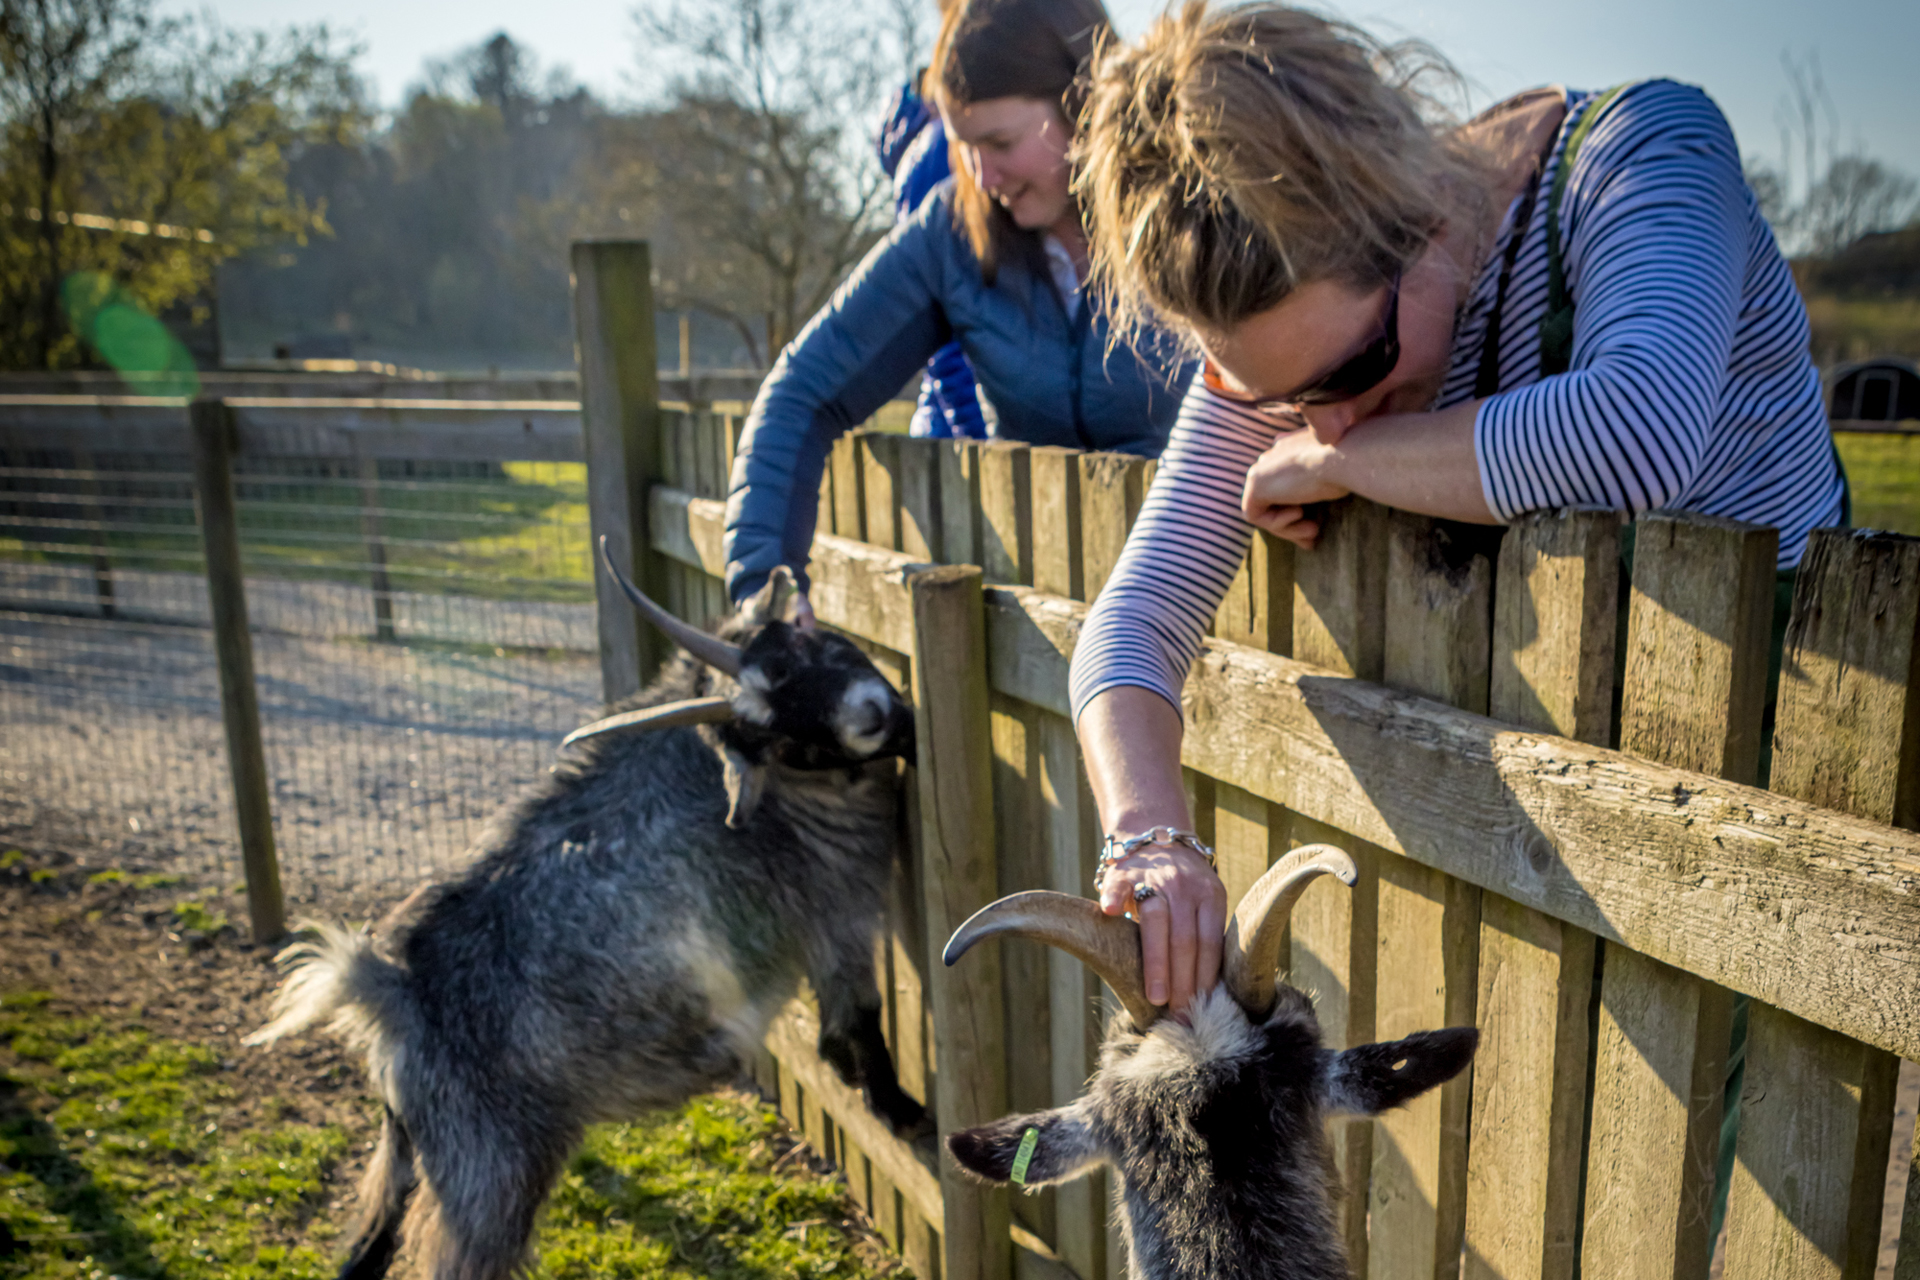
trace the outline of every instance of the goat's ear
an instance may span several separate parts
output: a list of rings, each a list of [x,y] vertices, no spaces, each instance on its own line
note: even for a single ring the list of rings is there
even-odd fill
[[[1332,1112],[1371,1117],[1400,1105],[1449,1080],[1468,1066],[1478,1045],[1479,1031],[1471,1026],[1419,1033],[1398,1041],[1362,1045],[1330,1056],[1327,1079],[1328,1105]]]
[[[740,829],[747,825],[760,802],[764,789],[766,774],[765,766],[749,762],[739,751],[729,748],[722,751],[724,778],[728,804],[726,823],[729,828]]]
[[[1102,1156],[1080,1104],[1045,1112],[1005,1118],[990,1124],[950,1133],[945,1142],[958,1165],[982,1180],[998,1185],[1015,1182],[1030,1190],[1076,1178],[1101,1163]],[[1024,1168],[1019,1167],[1023,1145],[1027,1148]]]

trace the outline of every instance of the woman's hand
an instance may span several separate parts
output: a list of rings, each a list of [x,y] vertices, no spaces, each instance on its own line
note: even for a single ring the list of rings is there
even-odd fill
[[[1131,911],[1140,925],[1146,996],[1155,1005],[1168,1005],[1175,1014],[1183,1014],[1195,995],[1210,990],[1219,979],[1227,905],[1224,886],[1204,858],[1184,846],[1152,845],[1109,866],[1099,902],[1104,913],[1115,916]],[[1151,887],[1155,892],[1143,901],[1135,900],[1135,889],[1141,886]]]
[[[1330,464],[1336,456],[1337,442],[1324,441],[1315,431],[1299,430],[1282,433],[1249,470],[1243,491],[1243,514],[1249,523],[1310,550],[1318,536],[1319,524],[1305,517],[1305,505],[1346,497],[1350,490],[1330,478]]]

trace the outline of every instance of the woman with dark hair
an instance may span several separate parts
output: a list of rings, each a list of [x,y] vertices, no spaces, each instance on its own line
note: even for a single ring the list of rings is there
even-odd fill
[[[991,436],[1033,443],[1158,455],[1194,365],[1148,329],[1116,351],[1104,309],[1082,296],[1088,252],[1066,162],[1085,64],[1097,40],[1112,37],[1100,0],[961,0],[946,12],[927,79],[957,163],[953,180],[937,189],[868,256],[779,358],[754,402],[733,468],[725,534],[726,582],[735,601],[757,589],[777,564],[790,565],[802,585],[815,522],[819,476],[834,438],[871,415],[946,343],[957,338],[971,364]]]

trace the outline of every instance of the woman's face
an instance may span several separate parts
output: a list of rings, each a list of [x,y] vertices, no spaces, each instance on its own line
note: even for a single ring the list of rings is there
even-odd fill
[[[1279,304],[1221,332],[1200,332],[1199,341],[1231,393],[1264,401],[1285,401],[1295,392],[1314,385],[1379,339],[1389,310],[1390,288],[1384,285],[1361,293],[1338,281],[1321,280],[1301,286]],[[1336,403],[1301,405],[1296,411],[1323,441],[1335,444],[1353,424],[1381,414],[1423,411],[1438,392],[1449,366],[1460,275],[1442,240],[1437,240],[1405,270],[1400,283],[1396,316],[1400,357],[1382,381],[1368,390]]]
[[[1072,213],[1067,156],[1070,139],[1069,127],[1058,104],[1044,99],[1005,96],[950,109],[943,117],[948,138],[956,143],[973,179],[1005,208],[1018,227],[1043,231],[1056,225]]]

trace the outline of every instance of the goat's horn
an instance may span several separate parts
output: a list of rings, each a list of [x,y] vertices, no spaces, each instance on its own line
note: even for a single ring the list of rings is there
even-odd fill
[[[1313,844],[1294,849],[1271,868],[1244,894],[1228,927],[1225,942],[1224,968],[1228,990],[1251,1017],[1262,1018],[1272,1008],[1280,959],[1280,947],[1294,905],[1315,878],[1331,874],[1350,887],[1357,882],[1357,871],[1350,855],[1328,844]]]
[[[598,541],[602,560],[609,572],[642,615],[683,649],[699,660],[731,677],[737,677],[743,661],[740,649],[682,621],[651,600],[628,580],[612,562],[607,535],[602,535]]]
[[[1037,890],[1008,895],[980,909],[956,930],[943,952],[944,963],[951,966],[978,941],[991,936],[1007,934],[1041,941],[1081,960],[1114,990],[1138,1029],[1145,1031],[1164,1011],[1147,1000],[1144,984],[1139,928],[1133,920],[1106,916],[1094,900],[1051,891]]]
[[[620,713],[585,725],[573,731],[563,739],[562,747],[599,735],[627,732],[650,732],[679,726],[730,720],[735,715],[729,698],[713,696],[666,703]]]

